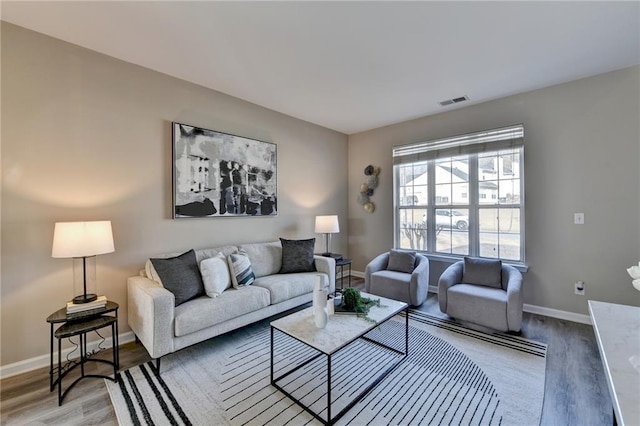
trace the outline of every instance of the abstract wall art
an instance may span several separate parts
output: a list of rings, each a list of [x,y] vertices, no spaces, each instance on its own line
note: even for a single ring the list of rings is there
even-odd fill
[[[242,137],[174,122],[173,127],[173,218],[260,216],[277,216],[277,152],[275,144]]]

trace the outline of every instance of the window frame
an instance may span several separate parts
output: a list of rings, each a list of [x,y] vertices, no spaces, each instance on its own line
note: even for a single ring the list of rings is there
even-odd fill
[[[402,233],[401,222],[403,211],[410,211],[415,223],[415,210],[424,209],[427,218],[426,235],[426,250],[414,249],[432,259],[453,262],[460,260],[465,256],[480,257],[481,234],[479,219],[482,210],[495,209],[499,214],[501,210],[514,209],[519,210],[519,260],[500,257],[500,236],[510,233],[500,231],[500,214],[496,218],[498,226],[495,232],[498,252],[497,257],[483,257],[489,259],[498,259],[515,266],[522,271],[527,271],[525,251],[525,198],[524,145],[523,141],[524,126],[512,126],[521,130],[519,143],[508,145],[503,142],[495,144],[482,140],[482,148],[474,152],[473,143],[467,143],[464,135],[455,137],[394,148],[393,198],[394,202],[394,227],[393,231],[394,247],[401,250]],[[519,182],[519,200],[501,201],[499,188],[495,198],[489,197],[480,199],[479,158],[493,153],[498,158],[511,152],[518,156],[519,164],[518,176]],[[468,163],[467,197],[463,199],[464,205],[449,198],[448,204],[436,203],[436,187],[438,183],[435,178],[436,162],[453,158],[457,159],[465,158]],[[468,227],[466,231],[468,238],[467,254],[446,253],[437,251],[437,224],[435,219],[437,210],[460,210],[468,212]],[[427,197],[426,204],[401,205],[398,200],[404,186],[400,178],[400,168],[408,166],[427,168]],[[412,157],[416,157],[419,147],[428,148],[430,144],[441,146],[443,142],[452,139],[463,140],[464,153],[451,153],[450,144],[447,155],[432,155],[423,160],[396,161],[396,149],[410,150]],[[496,168],[496,183],[509,179],[506,174],[502,177]],[[473,137],[482,133],[495,132],[491,131],[469,134]],[[513,169],[510,174],[514,174]]]

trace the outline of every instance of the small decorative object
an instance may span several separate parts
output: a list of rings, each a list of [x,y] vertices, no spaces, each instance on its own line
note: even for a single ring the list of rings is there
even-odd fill
[[[335,300],[333,295],[329,295],[327,301],[327,312],[329,315],[333,315],[335,312]]]
[[[326,306],[323,308],[314,310],[314,322],[317,328],[318,328],[322,329],[326,327],[328,320],[328,314]]]
[[[327,288],[324,283],[323,277],[317,274],[316,279],[314,286],[313,303],[313,310],[314,322],[317,328],[325,328],[327,323],[328,318],[327,307],[327,297],[328,293]]]
[[[339,226],[338,215],[325,215],[323,216],[316,216],[315,221],[315,232],[324,234],[325,244],[325,252],[321,254],[327,257],[331,257],[330,247],[331,233],[340,233]]]
[[[375,189],[378,185],[378,177],[374,175],[368,177],[366,183],[367,187],[371,189]]]
[[[73,304],[79,304],[94,302],[99,297],[94,293],[87,293],[87,286],[95,288],[96,278],[96,255],[114,252],[114,246],[111,223],[110,221],[92,221],[90,222],[59,222],[55,224],[52,252],[52,258],[73,258],[74,274],[74,293],[83,292],[73,298]]]
[[[379,184],[378,176],[380,172],[380,168],[372,165],[365,166],[364,173],[367,177],[365,183],[362,184],[360,188],[360,192],[358,196],[358,203],[363,206],[364,210],[369,213],[372,213],[375,209],[374,204],[370,201],[370,197],[374,195],[374,190]]]
[[[633,266],[627,269],[628,274],[629,274],[632,279],[632,284],[635,289],[639,291],[640,291],[640,261],[637,266]]]
[[[374,321],[367,317],[371,307],[375,306],[377,307],[381,307],[380,299],[372,299],[363,297],[358,289],[350,287],[343,290],[342,295],[342,304],[335,306],[335,313],[346,314],[357,314],[358,316],[362,316],[369,321]]]
[[[242,137],[174,122],[173,128],[173,218],[249,216],[277,216],[277,148],[276,144]]]

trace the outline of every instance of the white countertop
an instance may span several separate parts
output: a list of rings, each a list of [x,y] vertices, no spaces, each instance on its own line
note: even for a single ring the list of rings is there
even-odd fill
[[[271,322],[271,326],[293,337],[326,354],[332,354],[372,329],[379,323],[385,321],[408,307],[406,303],[361,292],[361,296],[381,300],[381,307],[371,307],[370,311],[367,316],[376,322],[367,321],[364,317],[353,314],[338,314],[330,315],[325,328],[321,329],[315,326],[312,307],[302,310],[290,315]]]
[[[589,300],[588,304],[591,318],[606,376],[618,425],[640,425],[640,307],[629,306]]]

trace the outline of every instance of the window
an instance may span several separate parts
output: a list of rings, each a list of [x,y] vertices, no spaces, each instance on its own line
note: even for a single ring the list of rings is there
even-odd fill
[[[524,127],[520,125],[510,127],[393,148],[395,215],[394,235],[396,248],[419,250],[429,254],[461,257],[466,255],[500,259],[524,263],[524,220],[523,147]]]

